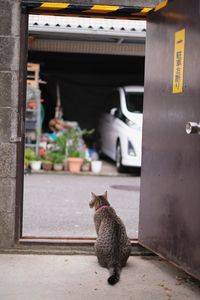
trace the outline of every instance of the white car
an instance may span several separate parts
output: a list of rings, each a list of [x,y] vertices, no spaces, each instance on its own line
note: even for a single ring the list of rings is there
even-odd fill
[[[143,108],[143,102],[144,86],[128,86],[126,87],[120,87],[114,90],[108,97],[106,101],[106,108],[100,119],[99,126],[100,144],[101,152],[116,162],[117,171],[122,172],[125,167],[141,167],[142,139]]]

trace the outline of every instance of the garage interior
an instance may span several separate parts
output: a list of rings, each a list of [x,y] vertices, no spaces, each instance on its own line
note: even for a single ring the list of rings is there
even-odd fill
[[[57,104],[57,86],[59,86],[60,98],[63,114],[63,121],[77,121],[81,129],[95,129],[94,133],[87,142],[98,151],[98,120],[105,107],[107,95],[111,89],[120,86],[144,84],[144,60],[146,28],[146,21],[100,20],[79,18],[36,16],[29,15],[29,25],[28,62],[40,64],[40,87],[44,110],[44,117],[42,127],[42,133],[51,133],[49,126],[49,121],[54,118]],[[76,219],[71,222],[68,229],[64,223],[68,212],[63,213],[55,213],[51,220],[51,230],[47,229],[45,224],[41,224],[44,216],[49,214],[49,209],[54,206],[53,200],[48,199],[48,205],[43,201],[43,210],[37,212],[36,205],[32,205],[37,198],[34,191],[33,184],[36,180],[25,177],[24,191],[25,189],[23,219],[23,236],[27,238],[34,237],[70,237],[95,237],[93,222],[88,208],[81,209],[91,220],[90,229],[79,224],[78,211],[73,211]],[[122,208],[120,202],[117,204],[128,224],[131,238],[137,238],[139,207],[139,178],[136,177],[136,201],[128,200],[126,209]],[[125,191],[112,190],[111,197],[118,195],[123,198]],[[90,191],[85,186],[86,195],[84,201],[89,202]],[[41,188],[37,186],[41,199],[45,198]],[[106,177],[102,185],[102,177],[99,186],[106,187]],[[77,190],[73,197],[75,199],[80,199]],[[129,190],[132,178],[127,179]],[[48,179],[44,179],[45,187],[49,183]],[[32,189],[32,195],[28,195],[28,189]],[[57,222],[58,216],[64,221]],[[120,185],[120,177],[115,181]],[[136,218],[133,218],[133,210],[135,210]],[[128,191],[130,200],[132,191]],[[56,179],[56,183],[64,181]],[[33,223],[29,222],[33,217]],[[40,224],[40,229],[36,228]]]
[[[43,131],[49,131],[48,122],[54,117],[56,104],[56,86],[59,85],[60,89],[61,104],[63,109],[63,116],[64,120],[73,121],[78,121],[80,127],[89,129],[93,128],[97,129],[99,114],[103,111],[105,104],[107,94],[111,88],[128,85],[144,85],[144,57],[120,56],[67,53],[56,53],[29,51],[29,62],[40,63],[41,69],[40,73],[41,79],[47,83],[41,85],[42,99],[44,99],[45,117],[43,127]]]
[[[29,44],[28,61],[34,63],[40,64],[40,77],[47,84],[41,84],[40,87],[44,101],[45,115],[43,126],[43,131],[49,131],[48,123],[50,119],[54,117],[57,98],[56,93],[56,86],[59,85],[60,91],[61,104],[63,109],[63,120],[78,121],[81,128],[97,128],[99,115],[103,110],[105,103],[106,95],[111,88],[120,86],[131,85],[144,85],[144,53],[146,30],[146,21],[103,20],[84,18],[40,16],[29,15]]]

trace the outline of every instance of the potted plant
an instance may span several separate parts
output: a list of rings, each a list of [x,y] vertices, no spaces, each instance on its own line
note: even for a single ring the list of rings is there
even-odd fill
[[[81,167],[81,171],[88,172],[91,170],[91,164],[90,160],[84,158],[84,159],[83,163]]]
[[[35,156],[35,154],[33,150],[29,148],[25,148],[24,157],[24,168],[27,169],[30,167],[32,159],[33,160]]]
[[[102,161],[100,160],[92,160],[91,163],[91,171],[94,173],[100,173],[102,169]]]
[[[58,152],[62,154],[63,155],[67,154],[66,153],[66,147],[68,136],[68,132],[66,132],[56,137],[55,143],[56,145],[56,152]]]
[[[71,172],[75,173],[80,172],[82,164],[83,164],[84,158],[84,153],[80,151],[72,149],[69,149],[68,152],[67,162],[68,164],[68,170]]]
[[[68,136],[68,132],[66,130],[66,132],[56,138],[55,142],[56,146],[56,151],[60,153],[64,157],[66,154],[66,148]],[[63,162],[64,170],[67,171],[68,169],[67,159],[64,159],[63,157]]]
[[[82,131],[78,128],[69,128],[66,135],[67,137],[66,147],[67,167],[70,172],[75,172],[73,173],[80,172],[83,161],[84,155],[84,151],[82,135]]]
[[[34,155],[31,161],[30,166],[31,164],[31,169],[35,171],[37,171],[41,169],[41,165],[42,163],[41,158],[38,154],[37,156],[34,152]]]
[[[44,171],[48,171],[52,170],[53,166],[52,158],[53,160],[52,154],[51,152],[47,152],[44,156],[43,160],[42,161],[42,167]]]
[[[83,139],[83,135],[88,135],[94,132],[94,130],[85,130],[87,129],[82,130],[78,127],[70,127],[72,128],[68,128],[66,132],[58,137],[57,138],[55,142],[58,150],[60,153],[64,154],[66,158],[64,161],[64,170],[75,172],[79,172],[85,156],[84,151],[85,151],[85,147]],[[75,169],[70,165],[74,163],[78,166]]]
[[[25,157],[24,159],[24,169],[28,169],[29,167],[29,162]]]
[[[63,170],[64,155],[62,153],[58,152],[54,152],[53,154],[52,152],[53,164],[53,168],[55,171],[59,171]]]
[[[46,160],[42,160],[42,168],[44,171],[48,171],[52,170],[53,165],[52,161],[48,160],[44,159]]]
[[[32,170],[36,170],[37,171],[41,169],[41,157],[35,153],[32,149],[28,148],[26,148],[25,151],[24,160],[24,164],[26,168],[27,168],[31,167]]]

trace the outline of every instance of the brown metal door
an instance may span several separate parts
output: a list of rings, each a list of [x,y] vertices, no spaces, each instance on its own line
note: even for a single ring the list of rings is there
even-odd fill
[[[169,2],[168,6],[155,15],[151,16],[148,22],[147,33],[146,58],[143,138],[143,155],[141,183],[141,196],[139,230],[139,242],[143,245],[177,265],[200,280],[200,156],[200,134],[187,134],[185,129],[187,121],[200,122],[200,12],[199,1],[176,0]],[[184,51],[175,51],[175,34],[181,30],[185,31],[185,44]],[[179,84],[178,91],[172,89],[174,84]],[[180,82],[183,74],[183,83]],[[177,40],[178,45],[182,40]]]

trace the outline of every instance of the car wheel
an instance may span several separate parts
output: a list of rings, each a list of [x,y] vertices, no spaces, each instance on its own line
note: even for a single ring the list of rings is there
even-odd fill
[[[124,168],[122,164],[122,154],[120,142],[118,142],[116,148],[116,167],[118,172],[123,172]]]

